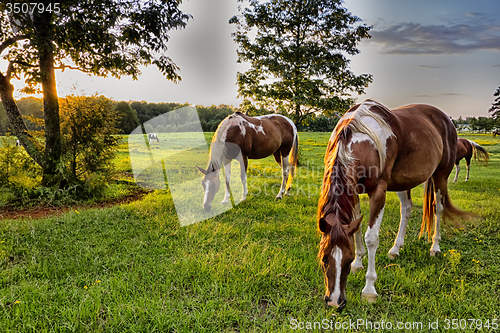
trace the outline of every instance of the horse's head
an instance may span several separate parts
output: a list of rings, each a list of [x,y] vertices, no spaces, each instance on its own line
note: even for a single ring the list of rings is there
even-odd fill
[[[204,197],[203,206],[208,213],[211,209],[212,203],[214,198],[216,194],[219,190],[220,186],[219,172],[211,165],[205,170],[197,166],[198,170],[204,174],[201,184],[204,190]]]
[[[321,261],[321,266],[324,273],[325,289],[326,287],[325,303],[329,306],[334,306],[340,311],[345,307],[346,303],[346,294],[345,294],[347,279],[351,269],[351,263],[355,260],[355,255],[353,235],[358,229],[362,220],[362,216],[354,220],[348,225],[341,224],[331,213],[319,219],[319,228],[322,234],[322,239],[320,245],[320,249],[318,256]]]

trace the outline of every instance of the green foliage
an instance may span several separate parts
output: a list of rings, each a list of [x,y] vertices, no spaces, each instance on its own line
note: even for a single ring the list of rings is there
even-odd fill
[[[261,4],[256,0],[251,0],[249,6],[242,10],[242,15],[231,18],[230,23],[237,25],[237,30],[233,35],[235,41],[238,45],[238,62],[250,62],[251,68],[244,73],[238,73],[237,83],[239,95],[244,98],[241,109],[254,111],[264,108],[287,115],[298,125],[307,114],[320,112],[330,116],[335,112],[342,112],[352,105],[351,92],[361,94],[372,80],[372,76],[367,74],[356,76],[349,68],[349,60],[345,55],[353,56],[358,53],[357,45],[363,38],[370,38],[369,31],[372,28],[365,25],[355,25],[361,20],[343,8],[341,0],[315,0],[306,2],[299,0],[272,0]]]
[[[204,132],[215,132],[218,126],[223,119],[232,114],[235,110],[231,106],[225,105],[221,105],[217,106],[213,105],[209,107],[200,106],[196,106],[201,125]]]
[[[493,118],[498,119],[500,118],[500,87],[495,91],[494,96],[495,97],[496,97],[489,111],[492,115]]]
[[[482,117],[474,118],[476,117],[471,117],[470,122],[469,122],[471,130],[475,131],[484,132],[488,132],[492,131],[495,126],[496,121],[494,118]]]
[[[42,16],[37,10],[34,11],[33,20],[22,12],[1,16],[0,23],[4,27],[1,42],[10,37],[25,35],[21,40],[26,40],[25,44],[9,44],[10,49],[3,59],[12,60],[14,74],[23,72],[26,76],[26,92],[34,92],[41,79],[40,67],[35,65],[39,56],[38,49],[44,45],[39,44],[40,33],[37,28],[42,29],[48,39],[42,42],[51,44],[55,49],[55,65],[63,68],[70,67],[67,63],[74,63],[78,69],[93,75],[104,76],[112,75],[117,77],[129,75],[135,78],[140,74],[139,65],[155,65],[170,80],[176,81],[180,79],[177,73],[178,68],[170,58],[163,55],[163,51],[167,50],[168,31],[185,27],[191,16],[182,12],[178,7],[181,2],[176,0],[160,1],[152,1],[136,3],[122,0],[100,1],[84,1],[72,0],[59,3],[60,10],[55,16],[46,11]],[[7,3],[1,3],[0,10],[3,14],[7,9]],[[9,29],[11,25],[15,29]]]
[[[177,82],[181,79],[178,73],[179,68],[166,54],[169,30],[184,28],[191,16],[182,12],[179,8],[181,1],[176,0],[154,1],[131,1],[125,0],[87,1],[70,0],[56,3],[48,1],[33,3],[26,1],[0,2],[0,53],[7,64],[5,72],[0,72],[0,93],[14,133],[22,142],[29,155],[43,168],[43,184],[53,186],[62,152],[59,117],[59,108],[56,86],[55,69],[76,69],[86,73],[104,77],[111,75],[118,78],[124,75],[131,76],[135,80],[140,74],[140,66],[154,65],[169,80]],[[22,76],[25,80],[25,85],[21,92],[29,93],[44,92],[45,148],[43,152],[33,144],[13,97],[13,87],[10,80]]]
[[[26,123],[27,129],[34,131],[43,129],[43,100],[39,98],[31,97],[27,97],[16,101],[16,103],[22,116]],[[3,105],[0,102],[0,135],[5,135],[6,133],[11,131],[11,129],[9,121]]]
[[[1,138],[0,157],[0,190],[11,193],[15,197],[23,196],[33,191],[36,187],[40,185],[41,177],[41,168],[32,161],[32,160],[22,147],[15,145],[15,138],[9,136]],[[4,200],[0,199],[1,204]]]
[[[62,174],[68,184],[80,184],[90,196],[95,196],[102,191],[113,175],[114,167],[112,163],[119,140],[112,135],[116,132],[117,116],[112,101],[102,96],[96,97],[68,96],[60,101],[61,127],[63,150],[63,167]]]
[[[117,126],[123,133],[128,134],[132,132],[139,124],[139,120],[137,116],[137,112],[130,107],[129,103],[123,101],[120,102],[116,103],[114,107],[118,118],[118,122]]]

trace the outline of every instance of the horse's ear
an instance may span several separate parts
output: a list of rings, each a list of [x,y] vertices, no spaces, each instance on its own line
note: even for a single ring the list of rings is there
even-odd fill
[[[347,229],[347,233],[348,235],[352,235],[356,232],[357,232],[360,227],[363,217],[363,215],[360,216],[360,217],[351,222]]]
[[[331,229],[331,225],[328,223],[324,217],[321,217],[318,222],[318,226],[320,231],[324,234],[328,234],[329,233]]]
[[[205,176],[207,172],[205,172],[207,171],[202,168],[198,166],[196,166],[200,172],[204,174]]]

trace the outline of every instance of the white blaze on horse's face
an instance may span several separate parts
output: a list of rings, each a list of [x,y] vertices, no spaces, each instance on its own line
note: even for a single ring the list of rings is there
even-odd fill
[[[327,305],[336,307],[340,310],[344,308],[346,304],[346,296],[345,291],[348,277],[354,257],[354,252],[350,249],[335,245],[332,249],[330,253],[324,255],[322,262],[322,267],[324,274],[326,290],[325,300]]]
[[[204,190],[204,197],[203,206],[208,213],[211,209],[213,200],[220,187],[220,183],[219,176],[218,172],[207,172],[203,178],[201,182],[202,186]]]

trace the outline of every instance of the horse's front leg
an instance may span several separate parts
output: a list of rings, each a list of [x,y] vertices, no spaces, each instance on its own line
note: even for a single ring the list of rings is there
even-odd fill
[[[362,259],[366,253],[366,251],[363,243],[362,232],[362,226],[360,222],[360,225],[358,229],[354,234],[355,255],[355,259],[351,264],[351,272],[354,273],[363,268],[362,261]],[[361,215],[360,208],[360,204],[358,203],[356,207],[356,218],[360,216]]]
[[[366,284],[362,291],[361,299],[373,303],[377,301],[377,293],[374,285],[377,278],[375,266],[375,257],[379,242],[379,233],[385,207],[386,189],[386,183],[382,184],[379,184],[373,192],[369,193],[370,201],[370,213],[369,224],[365,236],[365,241],[368,251],[368,266],[366,276]]]
[[[411,198],[411,190],[406,191],[402,191],[397,193],[400,200],[400,212],[401,218],[398,232],[397,237],[394,243],[394,246],[389,250],[388,255],[389,259],[394,259],[399,255],[399,251],[404,244],[404,240],[407,226],[409,218],[410,217],[413,204]]]
[[[228,203],[231,195],[230,192],[230,187],[231,167],[231,160],[227,159],[224,159],[223,162],[225,174],[225,194],[224,198],[220,204],[224,204]]]
[[[282,181],[281,185],[280,190],[276,198],[277,200],[282,199],[282,197],[286,190],[286,184],[288,179],[289,171],[289,165],[288,156],[284,157],[283,155],[281,159],[282,175]]]
[[[469,179],[470,165],[470,161],[468,161],[467,165],[466,163],[466,168],[467,172],[465,181],[468,181]]]

